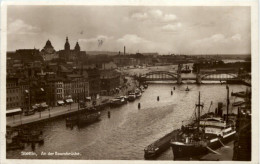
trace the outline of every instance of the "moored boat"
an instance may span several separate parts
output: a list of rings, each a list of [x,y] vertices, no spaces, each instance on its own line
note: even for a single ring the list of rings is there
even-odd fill
[[[231,96],[241,97],[242,98],[246,97],[246,92],[244,91],[240,91],[242,92],[231,92]]]
[[[136,98],[140,98],[142,95],[141,91],[138,89],[136,89],[135,92]]]
[[[235,102],[231,105],[234,106],[240,106],[245,104],[245,102],[243,101],[239,101]]]
[[[153,159],[159,155],[170,147],[170,142],[174,135],[176,135],[176,133],[180,130],[173,130],[173,131],[167,134],[161,138],[157,140],[151,144],[147,146],[144,150],[144,158],[147,159]]]
[[[126,100],[124,97],[118,97],[116,98],[115,98],[110,101],[110,105],[111,107],[115,107],[120,106],[128,102]]]
[[[23,142],[30,143],[34,142],[35,143],[44,143],[43,132],[38,130],[32,130],[28,129],[24,128],[26,129],[21,129],[18,131],[18,135],[15,137],[17,138]]]
[[[137,98],[136,97],[135,93],[129,93],[128,97],[128,101],[133,101]]]
[[[18,136],[18,132],[17,131],[12,129],[9,127],[7,127],[6,132],[6,149],[7,151],[11,150],[24,149],[24,145],[21,141],[17,136]]]
[[[223,144],[227,143],[233,139],[236,132],[234,123],[228,119],[228,113],[229,97],[227,100],[228,103],[227,108],[227,116],[225,120],[223,120],[222,116],[216,115],[209,115],[201,120],[200,113],[200,109],[203,105],[200,104],[200,93],[199,95],[199,102],[196,106],[198,107],[197,118],[196,122],[194,124],[190,124],[186,126],[182,126],[181,131],[172,139],[171,144],[172,149],[174,158],[174,160],[186,159],[195,158],[199,158],[204,155],[210,152],[217,153],[213,150],[225,145]]]
[[[90,113],[86,114],[84,114],[78,117],[77,124],[79,126],[89,125],[90,124],[96,122],[100,120],[101,113],[99,112],[96,112],[92,113],[88,114]]]

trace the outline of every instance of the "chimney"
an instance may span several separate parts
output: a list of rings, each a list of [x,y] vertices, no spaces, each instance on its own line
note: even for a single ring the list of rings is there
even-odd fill
[[[125,45],[124,47],[124,56],[125,54]]]

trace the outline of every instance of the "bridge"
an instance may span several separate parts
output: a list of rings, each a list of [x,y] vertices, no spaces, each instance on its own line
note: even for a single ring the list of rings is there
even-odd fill
[[[237,82],[242,80],[239,76],[238,72],[232,71],[203,71],[196,74],[196,77],[182,77],[180,71],[175,72],[163,71],[153,71],[145,74],[140,75],[136,78],[142,83],[142,82],[153,81],[177,81],[178,84],[181,84],[183,80],[194,80],[199,84],[203,82],[201,81],[222,81]]]

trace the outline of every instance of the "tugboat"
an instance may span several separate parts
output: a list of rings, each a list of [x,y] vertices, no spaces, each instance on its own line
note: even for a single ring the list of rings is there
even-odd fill
[[[204,107],[200,102],[200,92],[199,95],[199,103],[195,106],[199,108],[197,114],[198,116],[196,122],[192,124],[186,126],[182,126],[180,133],[173,137],[171,144],[172,150],[173,152],[174,160],[188,159],[193,158],[199,158],[209,152],[218,153],[212,149],[216,149],[222,146],[225,146],[224,143],[227,143],[233,139],[236,132],[234,122],[229,121],[228,114],[229,98],[227,98],[227,113],[225,121],[222,118],[222,116],[209,115],[201,120],[200,113],[200,107]],[[228,86],[227,89],[229,94]]]

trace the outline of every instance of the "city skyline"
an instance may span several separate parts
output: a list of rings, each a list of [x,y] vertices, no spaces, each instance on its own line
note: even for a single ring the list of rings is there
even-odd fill
[[[7,33],[7,51],[14,51],[17,49],[26,49],[33,48],[42,49],[49,38],[56,51],[64,49],[65,38],[68,36],[72,50],[78,40],[82,51],[106,51],[123,52],[123,46],[127,46],[127,53],[146,52],[157,52],[160,54],[168,54],[172,53],[183,54],[251,54],[251,32],[250,7],[162,7],[110,6],[8,6]]]

